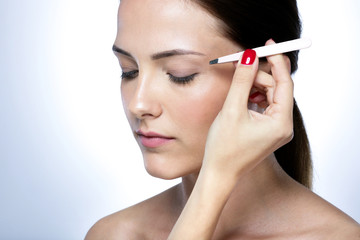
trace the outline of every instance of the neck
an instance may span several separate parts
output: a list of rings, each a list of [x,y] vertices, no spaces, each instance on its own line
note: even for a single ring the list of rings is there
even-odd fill
[[[271,222],[271,218],[276,214],[276,207],[279,207],[279,203],[284,201],[289,193],[290,187],[298,184],[286,174],[279,165],[274,155],[272,154],[263,161],[255,168],[245,176],[243,176],[234,189],[225,206],[218,224],[218,228],[220,232],[231,231],[234,229],[244,229],[248,230],[255,226],[259,226],[259,221],[267,223],[266,221]],[[182,189],[183,203],[185,204],[191,193],[197,178],[197,174],[193,174],[182,178]]]

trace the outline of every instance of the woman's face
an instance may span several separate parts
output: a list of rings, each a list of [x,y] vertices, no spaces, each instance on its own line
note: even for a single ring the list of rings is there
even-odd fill
[[[147,171],[154,176],[167,179],[171,179],[198,172],[201,167],[208,130],[221,108],[227,95],[235,68],[233,63],[213,65],[209,65],[209,61],[218,57],[239,51],[240,47],[221,35],[219,24],[216,19],[201,8],[194,4],[179,0],[122,0],[119,8],[118,31],[115,43],[114,51],[119,60],[123,73],[121,87],[121,91],[124,109],[132,130],[141,149]]]

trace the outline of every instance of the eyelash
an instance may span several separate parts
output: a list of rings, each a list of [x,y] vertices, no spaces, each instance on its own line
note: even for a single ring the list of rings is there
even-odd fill
[[[169,79],[173,82],[177,84],[186,84],[192,81],[198,73],[190,74],[192,75],[182,77],[178,77],[174,76],[169,73],[168,72]],[[121,76],[121,79],[124,80],[131,80],[137,77],[138,73],[138,70],[132,70],[134,71],[123,72]]]
[[[197,73],[192,74],[188,76],[181,77],[177,77],[172,75],[168,73],[167,75],[168,75],[170,80],[175,83],[180,84],[186,84],[190,82],[194,79],[197,74]]]
[[[130,80],[136,78],[138,74],[138,70],[132,70],[134,71],[122,72],[121,79],[124,80]]]

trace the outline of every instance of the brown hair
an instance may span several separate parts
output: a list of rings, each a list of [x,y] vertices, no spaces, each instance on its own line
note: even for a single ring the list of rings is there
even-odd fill
[[[252,48],[264,45],[267,40],[271,38],[276,42],[280,42],[299,38],[301,33],[301,23],[298,11],[296,0],[191,0],[219,19],[223,26],[223,34],[244,48]],[[293,114],[294,130],[294,137],[290,142],[277,150],[275,155],[279,163],[286,173],[294,179],[309,188],[311,188],[312,182],[312,165],[309,142],[305,129],[302,117],[295,100],[294,102]],[[289,58],[291,63],[291,74],[297,70],[298,51],[286,53]]]

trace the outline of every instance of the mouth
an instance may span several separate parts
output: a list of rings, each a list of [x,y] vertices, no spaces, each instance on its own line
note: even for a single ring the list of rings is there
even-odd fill
[[[140,130],[139,130],[135,132],[137,133],[136,134],[139,138],[140,142],[144,147],[149,148],[156,148],[172,142],[175,138],[167,136],[162,135],[154,132],[144,132]]]

